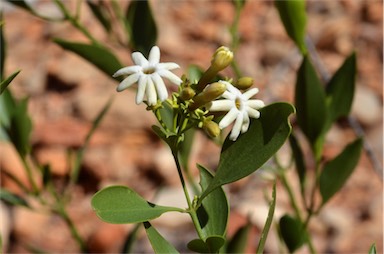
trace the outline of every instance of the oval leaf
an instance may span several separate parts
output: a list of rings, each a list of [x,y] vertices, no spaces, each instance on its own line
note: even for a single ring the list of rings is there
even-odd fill
[[[225,239],[221,236],[210,236],[204,241],[200,239],[195,239],[189,242],[187,246],[190,250],[200,253],[217,253],[220,249],[225,243]]]
[[[285,215],[280,219],[279,224],[280,232],[283,239],[290,252],[291,253],[298,249],[299,248],[304,244],[306,236],[305,231],[302,224],[299,220],[288,215]]]
[[[181,208],[160,206],[149,202],[144,199],[135,192],[129,188],[124,186],[111,186],[98,191],[93,197],[91,202],[92,206],[99,218],[106,222],[118,224],[142,222],[154,219],[166,212],[175,211],[183,212]]]
[[[247,244],[250,230],[252,225],[251,223],[248,223],[243,226],[239,228],[231,239],[228,243],[226,250],[226,253],[245,253],[245,249]]]
[[[210,193],[203,201],[201,206],[197,209],[197,214],[202,230],[206,237],[215,235],[219,235],[224,236],[226,231],[227,223],[229,214],[229,210],[228,203],[225,193],[222,188],[218,188]],[[202,165],[197,165],[200,173],[200,184],[203,190],[208,187],[213,178],[212,174],[206,169]]]
[[[348,116],[350,111],[353,100],[355,88],[356,66],[356,55],[357,54],[353,53],[346,59],[341,67],[337,71],[329,82],[326,88],[327,99],[329,112],[329,118],[330,124],[334,121],[341,117]]]
[[[291,133],[289,140],[290,146],[292,151],[295,164],[296,173],[297,173],[299,180],[301,193],[304,195],[304,191],[306,178],[306,168],[304,160],[304,156],[301,148],[294,134],[295,133]]]
[[[160,233],[148,222],[143,222],[146,232],[148,238],[155,253],[179,253]]]
[[[320,176],[320,191],[322,198],[322,203],[325,204],[333,195],[339,191],[352,173],[356,166],[359,160],[362,149],[363,143],[363,139],[359,138],[352,143],[346,146],[344,150],[335,158],[331,161],[326,164]]]
[[[296,44],[300,50],[302,54],[305,54],[307,51],[305,44],[305,35],[306,21],[305,0],[276,0],[275,5],[278,10],[281,19],[287,33],[290,37]]]
[[[79,43],[75,42],[71,42],[56,38],[53,41],[65,49],[73,52],[77,54],[96,66],[98,68],[105,73],[110,77],[119,69],[123,67],[122,65],[114,54],[106,48],[101,46],[90,44]]]
[[[319,155],[321,145],[317,143],[321,138],[324,132],[324,127],[327,119],[325,99],[325,92],[319,79],[308,57],[304,57],[303,61],[298,71],[295,92],[295,104],[297,112],[297,121],[300,127],[310,142],[316,154]]]
[[[148,0],[142,1],[132,1],[129,6],[126,13],[127,24],[129,28],[128,31],[133,49],[135,51],[139,51],[143,53],[147,57],[150,50],[152,46],[156,45],[157,35],[157,27],[150,8]]]
[[[288,137],[291,131],[291,126],[287,118],[295,111],[293,105],[286,103],[275,103],[265,107],[260,110],[261,116],[259,119],[252,119],[249,130],[243,134],[234,142],[227,138],[223,146],[217,171],[210,184],[201,196],[200,201],[209,193],[216,188],[222,185],[236,181],[247,176],[255,171],[259,168],[279,150]]]

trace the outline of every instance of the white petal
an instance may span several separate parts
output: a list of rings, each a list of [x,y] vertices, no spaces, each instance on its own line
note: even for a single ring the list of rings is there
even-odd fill
[[[147,77],[147,81],[146,92],[147,100],[149,105],[155,105],[157,102],[157,96],[155,86],[151,78],[149,77]]]
[[[243,122],[243,114],[238,114],[238,115],[236,119],[235,123],[232,129],[231,133],[229,137],[232,141],[235,141],[239,135],[240,133]]]
[[[260,112],[254,109],[247,106],[246,109],[247,114],[248,112],[249,117],[255,118],[256,119],[260,117]]]
[[[209,106],[209,111],[229,111],[231,108],[236,107],[236,106],[232,100],[214,100],[216,101],[212,101]]]
[[[250,119],[247,113],[247,112],[244,111],[243,114],[243,120],[241,128],[241,133],[245,133],[248,129],[250,124]]]
[[[238,89],[228,82],[225,82],[227,87],[227,89],[230,93],[235,95],[237,96],[241,95],[241,93]]]
[[[165,63],[160,63],[155,66],[159,69],[163,69],[172,70],[178,68],[179,68],[181,67],[177,64],[172,62],[169,62]]]
[[[177,85],[180,85],[182,82],[182,80],[176,75],[168,70],[162,69],[164,70],[160,70],[156,72],[161,76],[166,78],[172,82],[173,83]]]
[[[243,95],[244,100],[249,100],[252,96],[256,95],[259,91],[259,89],[257,88],[253,88],[251,89],[250,89],[244,93],[243,93],[242,97]]]
[[[237,117],[239,113],[239,112],[236,108],[232,108],[221,120],[219,123],[219,128],[222,129],[223,129],[230,125]]]
[[[115,77],[123,75],[129,75],[135,73],[136,73],[142,70],[142,67],[137,65],[133,65],[135,66],[131,66],[125,67],[121,69],[120,69],[113,74],[113,77]]]
[[[245,102],[246,105],[254,109],[259,109],[265,106],[264,102],[261,100],[249,100]]]
[[[157,96],[160,101],[162,101],[166,100],[168,96],[168,92],[166,87],[162,79],[159,75],[158,73],[153,73],[151,76],[157,92]]]
[[[133,54],[132,52],[132,57],[133,61],[136,65],[140,65],[140,66],[144,67],[148,66],[148,60],[144,57],[142,53],[138,52],[134,52]]]
[[[124,79],[118,86],[116,90],[119,92],[124,91],[122,90],[126,89],[132,85],[139,80],[139,79],[142,74],[140,73],[137,73],[133,74]]]
[[[160,51],[159,47],[155,46],[153,46],[150,51],[148,59],[150,65],[153,66],[159,63],[160,61]]]
[[[146,75],[142,75],[139,80],[138,83],[138,90],[136,96],[136,104],[139,104],[143,102],[145,92],[147,85],[147,81],[148,77]]]

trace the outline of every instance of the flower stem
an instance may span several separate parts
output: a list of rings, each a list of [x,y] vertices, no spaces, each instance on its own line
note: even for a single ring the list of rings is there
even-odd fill
[[[200,239],[204,239],[204,234],[201,228],[201,226],[197,216],[196,210],[194,206],[192,204],[183,176],[179,160],[177,155],[178,153],[176,148],[176,151],[172,150],[172,152],[176,165],[178,173],[182,186],[186,199],[188,206],[188,212],[190,215],[198,235]]]

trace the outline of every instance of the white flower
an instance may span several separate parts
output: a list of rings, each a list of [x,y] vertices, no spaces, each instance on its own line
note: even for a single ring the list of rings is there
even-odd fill
[[[155,105],[158,100],[162,101],[166,100],[168,96],[168,92],[163,80],[162,77],[166,78],[176,85],[180,85],[182,81],[181,79],[170,71],[176,68],[180,68],[178,64],[172,62],[160,63],[160,50],[157,46],[153,46],[149,54],[148,60],[139,52],[132,53],[132,59],[135,65],[122,68],[115,73],[113,77],[124,75],[129,75],[117,87],[118,92],[122,91],[137,82],[138,84],[138,89],[136,97],[136,104],[142,103],[145,95],[148,105]]]
[[[213,101],[209,106],[209,111],[229,111],[222,119],[219,123],[219,128],[222,129],[227,127],[233,122],[235,122],[229,137],[234,142],[238,137],[240,133],[244,133],[248,130],[250,122],[250,117],[258,119],[260,116],[260,112],[257,110],[264,107],[264,102],[260,100],[250,99],[253,96],[258,93],[259,89],[255,88],[250,89],[244,93],[243,93],[227,81],[218,81],[225,84],[228,90],[224,92],[222,97],[226,99],[221,99]]]

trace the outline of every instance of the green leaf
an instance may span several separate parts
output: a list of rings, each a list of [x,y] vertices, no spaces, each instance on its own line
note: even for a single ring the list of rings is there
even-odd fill
[[[114,98],[110,98],[100,111],[95,118],[96,119],[93,119],[91,128],[88,132],[81,148],[76,151],[76,156],[73,168],[72,167],[70,178],[71,183],[75,183],[77,182],[79,173],[83,159],[84,154],[86,149],[87,148],[92,137],[96,130],[99,126],[102,120],[110,108],[112,104]]]
[[[250,230],[252,225],[251,223],[248,223],[243,226],[239,228],[231,239],[228,243],[226,250],[226,253],[245,253],[245,249],[247,244],[248,239]]]
[[[180,156],[181,164],[183,169],[188,169],[188,166],[189,158],[193,145],[193,143],[195,135],[195,129],[193,128],[191,128],[184,133],[184,140],[185,141],[181,142],[180,151]]]
[[[264,251],[264,246],[267,239],[268,234],[273,221],[273,219],[276,203],[276,181],[273,186],[272,197],[272,199],[270,203],[269,210],[268,214],[267,219],[260,237],[260,240],[257,249],[256,253],[263,253]]]
[[[309,140],[316,155],[316,159],[321,154],[322,140],[324,133],[324,127],[327,120],[325,97],[325,92],[319,79],[308,57],[306,55],[298,71],[295,92],[295,104],[297,112],[297,121],[301,129]]]
[[[294,134],[292,132],[289,138],[290,146],[292,150],[293,156],[295,163],[296,167],[295,167],[297,175],[298,175],[300,186],[300,190],[303,195],[304,193],[305,184],[306,178],[306,168],[304,160],[304,156],[301,148]]]
[[[227,199],[225,193],[222,188],[217,188],[206,197],[197,211],[197,215],[203,232],[205,237],[214,236],[224,236],[226,231],[229,213],[229,208]],[[211,182],[213,178],[212,174],[205,168],[201,165],[197,165],[200,173],[200,185],[203,190],[207,188]]]
[[[129,188],[124,186],[111,186],[98,191],[93,197],[91,202],[92,206],[99,218],[106,222],[118,224],[142,222],[154,219],[166,212],[174,211],[185,212],[182,209],[174,207],[158,206],[160,205],[153,204],[145,200],[135,192]]]
[[[373,243],[370,248],[369,250],[369,254],[376,254],[377,253],[376,248],[376,247],[375,243]]]
[[[143,53],[147,58],[151,48],[156,44],[157,36],[157,29],[155,21],[153,17],[151,9],[148,0],[142,1],[133,1],[130,3],[126,12],[126,16],[127,24],[129,28],[127,32],[129,33],[131,45],[134,51],[139,51]]]
[[[201,196],[199,202],[209,193],[219,186],[236,181],[247,176],[255,171],[259,168],[279,150],[288,137],[291,131],[291,126],[287,118],[296,110],[291,104],[285,103],[275,103],[265,107],[260,110],[261,116],[259,119],[252,119],[250,126],[247,132],[243,134],[234,142],[227,138],[223,146],[217,171],[209,186],[205,190]]]
[[[88,0],[86,2],[91,10],[93,14],[105,30],[105,31],[109,33],[111,30],[111,24],[108,12],[105,7],[100,4],[102,2],[95,2]]]
[[[1,121],[0,130],[0,134],[2,139],[9,141],[13,144],[19,154],[23,157],[29,152],[30,148],[30,144],[29,140],[32,128],[32,123],[27,111],[28,100],[24,99],[20,101],[16,101],[9,90],[5,90],[0,97],[0,123]]]
[[[116,56],[112,52],[106,48],[98,45],[80,43],[76,42],[71,42],[67,41],[57,38],[56,37],[53,41],[59,45],[64,49],[71,51],[77,54],[96,66],[98,68],[109,76],[111,77],[117,70],[123,67]]]
[[[167,240],[163,238],[157,230],[148,222],[143,222],[148,238],[155,253],[179,253]]]
[[[200,253],[217,253],[220,249],[225,243],[225,239],[221,236],[210,236],[204,241],[201,239],[195,239],[189,242],[187,246],[190,250]]]
[[[329,82],[326,88],[326,92],[328,105],[329,117],[330,124],[334,121],[341,117],[348,116],[350,112],[353,100],[355,88],[356,66],[356,55],[357,54],[353,53],[346,59],[341,67],[337,71]]]
[[[21,70],[19,70],[15,72],[5,79],[6,80],[1,81],[0,86],[0,96],[8,86],[17,75],[19,74]]]
[[[359,138],[351,143],[347,145],[341,153],[336,157],[325,165],[323,170],[320,176],[320,191],[322,198],[322,203],[324,204],[336,193],[340,190],[354,170],[359,160],[361,153],[363,145],[363,139]]]
[[[23,206],[29,208],[30,208],[29,204],[21,197],[6,190],[2,188],[0,190],[0,200],[2,200],[12,205],[19,206]]]
[[[283,24],[287,33],[290,37],[296,44],[300,50],[302,54],[306,54],[307,50],[305,44],[306,15],[305,6],[305,0],[275,0],[275,5],[278,11]]]
[[[290,253],[292,253],[299,248],[304,244],[306,238],[306,234],[304,228],[302,224],[299,220],[288,215],[284,215],[280,220],[279,223],[279,227],[281,235]]]

